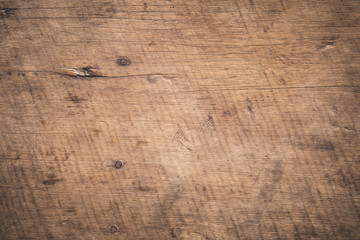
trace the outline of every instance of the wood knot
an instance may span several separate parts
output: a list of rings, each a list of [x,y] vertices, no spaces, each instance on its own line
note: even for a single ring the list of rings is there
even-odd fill
[[[103,75],[95,68],[93,68],[89,66],[88,67],[84,67],[80,69],[70,68],[62,68],[58,69],[58,73],[74,77],[100,77]]]
[[[117,59],[117,64],[121,66],[127,66],[131,64],[131,62],[129,58],[122,56],[124,57],[119,57],[118,61]]]
[[[123,167],[124,165],[123,161],[119,160],[116,160],[114,163],[114,167],[117,169],[119,169]]]
[[[116,225],[113,225],[109,226],[109,231],[111,234],[115,234],[118,230],[118,227]]]

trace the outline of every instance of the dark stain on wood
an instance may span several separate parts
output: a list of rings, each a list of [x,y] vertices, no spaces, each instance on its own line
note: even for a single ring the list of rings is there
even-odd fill
[[[135,147],[137,148],[141,146],[145,145],[149,143],[150,142],[146,141],[139,140],[138,142],[137,140]]]
[[[254,114],[252,107],[252,101],[248,98],[246,98],[247,106],[249,113]]]
[[[16,11],[20,10],[17,8],[0,8],[0,15],[1,19],[9,18],[11,16],[15,15]]]
[[[324,151],[335,151],[334,146],[332,142],[327,140],[319,140],[321,141],[316,141],[315,145],[315,149],[317,150]]]
[[[46,179],[48,180],[43,180],[42,184],[43,183],[45,185],[55,185],[58,181],[62,181],[62,179]]]
[[[70,92],[69,91],[68,96],[66,99],[69,101],[73,102],[75,104],[79,104],[85,101],[87,101],[87,99],[81,98],[76,95],[74,95]]]
[[[78,104],[84,102],[82,101],[86,101],[86,99],[80,98],[79,97],[75,95],[76,96],[71,96],[66,99],[70,101],[71,101],[75,104]]]
[[[143,192],[147,192],[152,191],[152,188],[149,186],[144,185],[140,185],[139,187],[138,185],[138,190],[142,191]]]

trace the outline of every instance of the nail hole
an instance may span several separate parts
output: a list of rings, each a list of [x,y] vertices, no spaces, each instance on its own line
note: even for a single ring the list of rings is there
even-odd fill
[[[114,167],[117,169],[119,169],[123,167],[124,163],[120,160],[116,160],[114,163]]]
[[[127,66],[131,64],[131,62],[129,58],[125,57],[121,57],[117,60],[117,64],[123,66]]]
[[[109,232],[112,234],[116,233],[118,231],[118,227],[116,225],[113,225],[109,226]]]

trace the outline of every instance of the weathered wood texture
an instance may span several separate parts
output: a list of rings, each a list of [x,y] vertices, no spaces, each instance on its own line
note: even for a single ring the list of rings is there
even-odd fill
[[[146,2],[135,0],[0,0],[0,178],[0,239],[332,239],[360,239],[360,144],[358,132],[360,128],[359,80],[360,74],[360,2],[356,0],[150,0]],[[117,60],[122,56],[129,58],[132,64],[126,66],[118,65]],[[124,168],[116,169],[112,165],[118,158],[124,162]]]

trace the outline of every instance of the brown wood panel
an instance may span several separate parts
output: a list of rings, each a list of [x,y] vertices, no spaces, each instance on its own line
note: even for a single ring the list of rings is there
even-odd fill
[[[156,0],[149,1],[128,0],[0,0],[0,239],[190,239],[360,239],[360,141],[358,132],[360,128],[359,80],[360,74],[360,2],[356,0]],[[122,169],[113,167],[116,160],[123,161]]]

